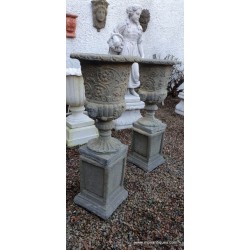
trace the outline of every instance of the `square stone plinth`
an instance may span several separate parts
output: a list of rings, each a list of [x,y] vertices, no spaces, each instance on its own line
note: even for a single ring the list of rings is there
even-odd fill
[[[102,154],[98,154],[88,149],[86,144],[79,149],[80,153],[80,193],[74,198],[74,202],[78,205],[92,212],[98,216],[105,220],[109,218],[116,209],[128,196],[128,192],[124,189],[123,184],[125,170],[126,164],[126,159],[128,147],[122,144],[120,150],[114,153]]]
[[[162,124],[157,127],[145,127],[137,123],[134,123],[132,139],[132,145],[131,152],[128,156],[128,161],[139,167],[145,171],[149,172],[153,170],[157,167],[166,161],[162,155],[162,151],[164,134],[166,128],[166,124]]]

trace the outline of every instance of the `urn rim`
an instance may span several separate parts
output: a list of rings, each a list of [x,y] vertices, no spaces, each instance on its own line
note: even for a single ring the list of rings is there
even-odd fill
[[[119,63],[125,63],[123,62],[131,63],[138,62],[141,60],[140,57],[136,57],[119,55],[100,54],[88,53],[71,53],[70,56],[70,58],[81,60],[92,61],[102,62]]]
[[[158,66],[156,65],[172,66],[182,62],[173,60],[157,59],[150,59],[144,58],[142,59],[138,62],[138,63],[142,65],[144,64],[148,64]]]
[[[143,58],[135,56],[114,55],[108,54],[104,54],[86,53],[71,53],[69,58],[88,61],[104,62],[117,63],[125,63],[123,62],[133,63],[135,62],[141,64],[141,65],[146,64],[156,65],[172,66],[182,62],[175,60],[155,59],[153,59]]]

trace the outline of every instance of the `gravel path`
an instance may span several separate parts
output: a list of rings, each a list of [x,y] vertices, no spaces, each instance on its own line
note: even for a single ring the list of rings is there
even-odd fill
[[[67,194],[66,210],[67,222],[66,228],[67,232],[66,239],[67,250],[86,249],[166,249],[175,250],[184,249],[183,245],[184,237],[184,131],[184,118],[174,112],[175,106],[180,100],[176,98],[167,97],[164,106],[159,105],[159,109],[156,113],[156,117],[166,123],[167,127],[164,139],[164,145],[163,152],[166,162],[150,173],[146,173],[142,170],[131,163],[127,163],[124,185],[129,194],[127,200],[124,201],[106,222],[95,215],[74,204],[73,199],[80,189],[79,160],[78,146],[66,149],[67,159],[67,176],[66,180]],[[112,131],[112,136],[117,138],[123,143],[130,146],[131,140],[131,130],[128,129],[120,131]]]

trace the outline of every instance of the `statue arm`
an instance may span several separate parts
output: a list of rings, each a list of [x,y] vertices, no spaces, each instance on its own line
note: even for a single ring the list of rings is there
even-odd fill
[[[123,33],[126,27],[126,24],[123,23],[116,26],[111,35],[110,39],[108,40],[109,48],[109,54],[114,54],[118,55],[122,53],[123,47]]]

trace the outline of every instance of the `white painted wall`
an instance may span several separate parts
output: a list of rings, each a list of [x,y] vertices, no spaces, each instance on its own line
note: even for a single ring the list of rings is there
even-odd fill
[[[91,0],[67,0],[66,5],[66,12],[78,15],[77,21],[76,34],[76,38],[67,38],[66,51],[67,68],[80,68],[80,64],[78,60],[70,58],[70,53],[75,53],[79,52],[84,53],[91,53],[108,54],[108,46],[107,42],[112,31],[118,23],[122,22],[127,18],[126,9],[129,6],[133,4],[140,4],[143,9],[148,9],[150,12],[150,21],[147,29],[143,34],[143,43],[145,58],[152,58],[152,54],[158,54],[162,58],[168,54],[172,54],[180,60],[184,61],[184,7],[183,0],[118,0],[106,0],[109,4],[108,9],[108,13],[105,27],[98,32],[96,28],[93,27]]]

